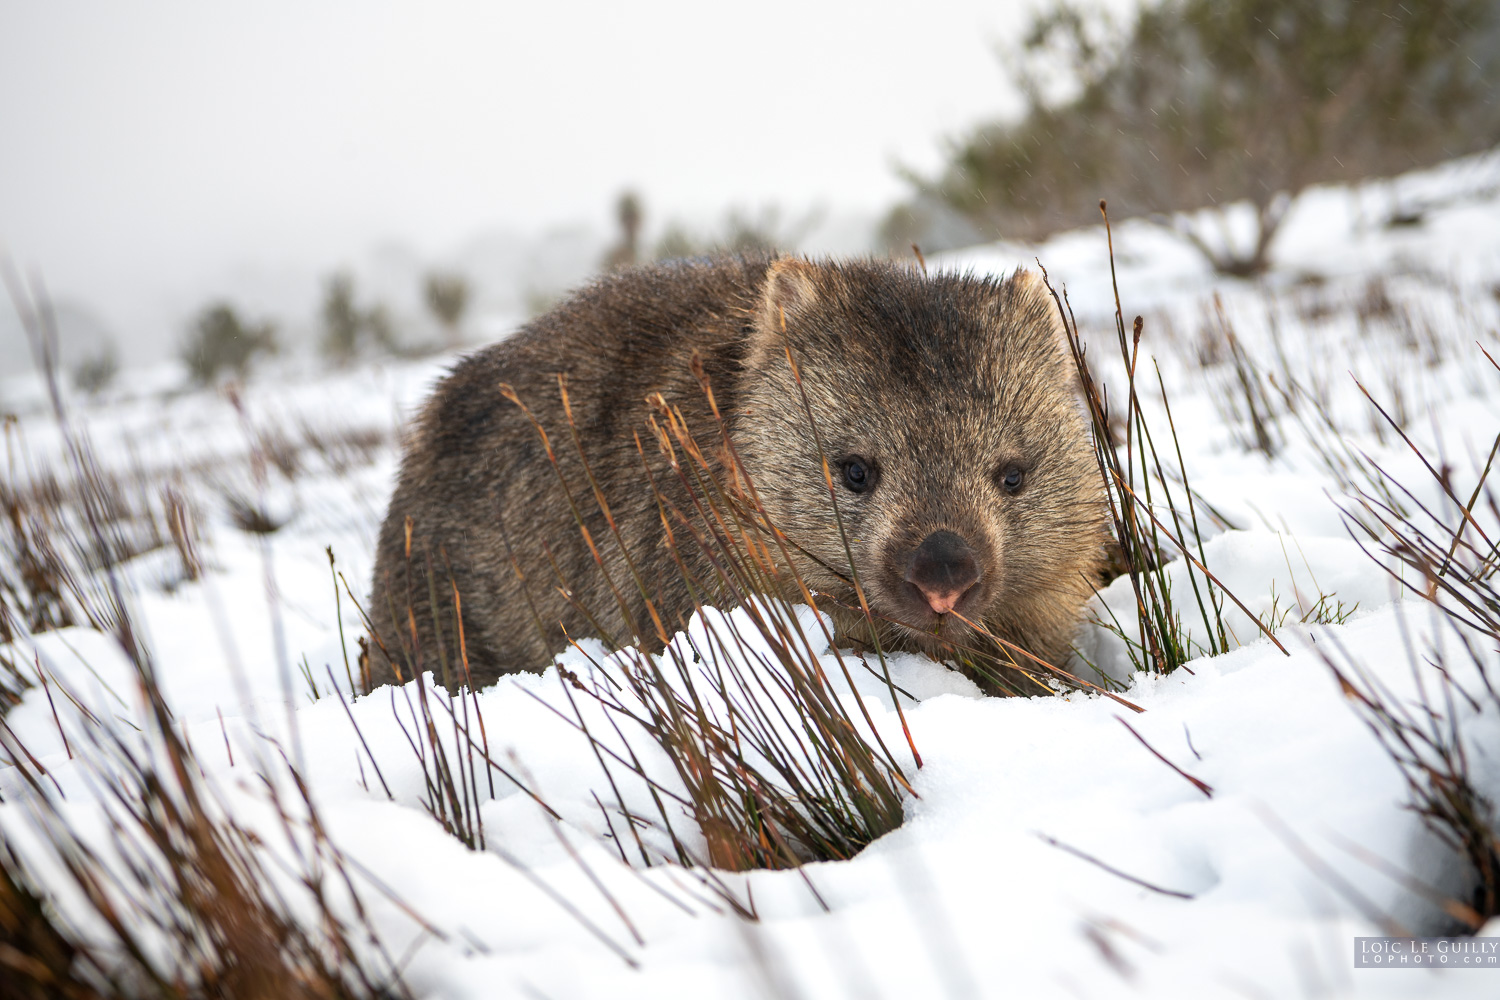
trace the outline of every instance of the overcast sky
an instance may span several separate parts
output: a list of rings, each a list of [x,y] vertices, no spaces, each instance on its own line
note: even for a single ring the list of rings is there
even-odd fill
[[[894,166],[936,167],[944,138],[1014,107],[994,46],[1020,29],[1028,0],[831,3],[805,0],[573,3],[348,2],[231,4],[157,1],[0,0],[0,250],[43,272],[60,295],[85,301],[124,336],[143,324],[165,322],[223,273],[242,265],[326,270],[382,241],[399,241],[437,257],[478,232],[500,228],[533,230],[587,219],[607,228],[614,195],[627,184],[641,190],[653,215],[717,216],[729,204],[877,212],[905,193]]]

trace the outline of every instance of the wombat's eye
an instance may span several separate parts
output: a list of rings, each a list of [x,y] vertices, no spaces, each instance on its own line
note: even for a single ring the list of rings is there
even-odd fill
[[[1001,484],[1008,493],[1015,493],[1020,490],[1024,482],[1024,472],[1020,466],[1015,464],[1009,464],[1002,469],[999,476]]]
[[[869,490],[874,484],[876,476],[872,465],[864,458],[857,456],[852,456],[842,461],[844,485],[854,493],[863,493]]]

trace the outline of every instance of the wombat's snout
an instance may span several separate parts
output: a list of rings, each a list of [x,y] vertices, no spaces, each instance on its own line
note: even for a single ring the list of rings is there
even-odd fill
[[[927,536],[911,555],[904,579],[916,588],[934,613],[941,615],[952,611],[962,597],[978,583],[982,575],[978,554],[960,535],[948,530],[939,530]]]

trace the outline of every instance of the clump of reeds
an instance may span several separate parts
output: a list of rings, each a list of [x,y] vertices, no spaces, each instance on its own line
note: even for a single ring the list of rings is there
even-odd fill
[[[1279,649],[1286,651],[1256,615],[1251,614],[1206,566],[1198,510],[1202,503],[1190,486],[1160,368],[1154,371],[1172,444],[1164,459],[1156,444],[1136,386],[1144,321],[1138,315],[1127,333],[1115,271],[1112,238],[1105,202],[1099,202],[1110,245],[1111,276],[1115,302],[1115,328],[1125,379],[1123,414],[1112,408],[1110,394],[1091,366],[1065,293],[1059,294],[1042,272],[1058,309],[1076,367],[1110,515],[1118,574],[1129,576],[1138,611],[1134,631],[1121,621],[1100,622],[1123,639],[1134,670],[1170,673],[1198,655],[1216,655],[1232,648],[1223,615],[1226,600],[1240,608]],[[1187,606],[1182,594],[1173,594],[1167,564],[1180,556],[1184,561],[1193,603]],[[1183,608],[1196,613],[1203,626],[1199,637],[1190,638],[1183,620]]]
[[[93,464],[88,474],[99,481],[97,490],[80,481],[70,466],[37,461],[16,418],[4,418],[4,454],[0,458],[0,643],[17,634],[11,622],[18,622],[33,633],[87,622],[81,608],[68,604],[69,586],[63,578],[74,564],[92,573],[107,563],[119,565],[165,549],[176,557],[153,562],[154,582],[166,591],[201,578],[211,545],[205,507],[220,507],[234,526],[253,535],[277,532],[289,518],[268,508],[263,495],[271,473],[290,483],[320,466],[338,477],[372,461],[393,435],[385,428],[301,420],[291,429],[273,423],[257,427],[245,412],[234,384],[228,384],[222,394],[239,412],[251,469],[250,483],[244,482],[244,454],[235,452],[146,462],[127,441],[127,460]],[[98,540],[85,527],[87,502],[102,525]]]
[[[168,542],[162,499],[154,496],[145,476],[137,472],[109,473],[93,463],[87,474],[96,481],[87,484],[72,471],[18,469],[24,449],[19,432],[7,433],[7,460],[0,474],[0,531],[5,557],[0,559],[0,640],[19,634],[16,624],[33,633],[89,622],[85,608],[69,598],[80,582],[69,578],[77,572],[88,574],[157,549]],[[92,504],[91,514],[102,523],[97,536],[86,530],[86,504]]]
[[[1214,318],[1218,331],[1217,335],[1227,347],[1233,377],[1213,398],[1227,401],[1226,423],[1233,427],[1248,428],[1243,432],[1241,443],[1245,449],[1257,451],[1268,459],[1275,458],[1285,442],[1280,429],[1277,402],[1268,390],[1268,379],[1245,349],[1225,313],[1220,296],[1214,295]]]
[[[425,578],[413,573],[409,565],[414,556],[409,529],[404,556],[408,563],[407,580],[424,578],[429,581],[428,608],[451,609],[458,648],[448,649],[439,631],[435,648],[423,649],[414,625],[414,595],[408,595],[403,614],[410,629],[402,630],[398,609],[387,609],[388,629],[377,625],[336,567],[333,551],[328,550],[340,625],[341,648],[345,645],[342,622],[342,597],[347,596],[354,605],[366,629],[356,670],[345,655],[345,671],[350,690],[370,692],[374,686],[368,644],[379,644],[401,687],[387,687],[392,712],[423,777],[422,807],[449,833],[473,851],[488,847],[480,806],[496,796],[495,774],[530,796],[554,820],[558,815],[509,768],[494,759],[478,696],[470,672],[462,616],[462,596],[450,572],[448,591],[439,598],[436,569],[429,551],[419,553],[425,564]],[[345,702],[346,712],[386,798],[393,798],[376,760]],[[343,702],[343,696],[330,670],[330,687]]]
[[[1369,402],[1424,466],[1441,498],[1434,504],[1424,500],[1420,490],[1403,484],[1372,460],[1367,462],[1371,482],[1357,491],[1345,509],[1347,527],[1361,547],[1405,590],[1439,610],[1460,652],[1452,660],[1452,645],[1437,642],[1420,652],[1406,643],[1417,683],[1417,698],[1403,702],[1343,650],[1322,654],[1348,696],[1407,781],[1411,806],[1434,832],[1469,864],[1473,888],[1468,900],[1441,901],[1449,915],[1476,931],[1488,917],[1500,915],[1500,812],[1475,786],[1470,744],[1462,727],[1463,717],[1484,711],[1500,715],[1500,695],[1490,674],[1492,655],[1500,641],[1500,498],[1488,480],[1500,451],[1498,432],[1472,489],[1461,490],[1445,462],[1435,462],[1401,429],[1396,419],[1366,392]],[[1467,665],[1473,680],[1461,680],[1459,664]]]
[[[1403,620],[1403,634],[1419,694],[1413,699],[1404,699],[1376,677],[1333,636],[1319,654],[1382,747],[1401,772],[1408,790],[1408,807],[1421,816],[1426,826],[1464,862],[1469,888],[1464,898],[1452,899],[1409,878],[1403,880],[1415,891],[1439,905],[1449,916],[1473,933],[1490,918],[1500,916],[1500,817],[1493,802],[1476,788],[1471,744],[1464,731],[1463,716],[1484,710],[1500,712],[1500,703],[1487,675],[1486,651],[1476,648],[1464,633],[1456,629],[1451,632],[1480,681],[1478,688],[1457,678],[1459,662],[1449,658],[1447,643],[1438,642],[1419,653],[1413,646]],[[1421,677],[1429,666],[1435,669],[1425,682]]]
[[[90,718],[66,740],[94,786],[106,791],[101,806],[107,838],[103,841],[79,834],[60,784],[6,729],[0,743],[22,784],[12,800],[27,809],[34,832],[23,849],[14,841],[15,825],[0,836],[0,974],[17,996],[369,998],[406,995],[390,956],[385,954],[367,920],[345,859],[329,840],[305,786],[289,765],[285,774],[296,783],[290,797],[269,777],[265,795],[282,824],[280,849],[268,847],[265,831],[252,830],[230,817],[186,742],[177,732],[143,650],[136,650],[137,694],[146,702],[148,726],[143,733],[120,734],[104,720]],[[72,903],[65,908],[41,904],[62,895]]]
[[[65,599],[65,566],[60,555],[52,545],[45,524],[34,519],[24,498],[8,480],[0,480],[0,511],[4,516],[3,530],[9,557],[0,562],[0,642],[11,642],[24,631],[34,632],[75,624],[75,610]]]

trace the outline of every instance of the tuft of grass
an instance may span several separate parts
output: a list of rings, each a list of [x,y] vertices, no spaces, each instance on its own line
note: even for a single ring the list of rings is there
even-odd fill
[[[11,557],[0,564],[0,643],[9,643],[25,632],[37,632],[74,625],[77,611],[66,598],[68,569],[52,542],[46,523],[32,518],[30,499],[17,489],[13,482],[0,480],[0,511],[4,516],[4,530]]]
[[[409,639],[396,627],[386,634],[391,640],[389,647],[340,572],[330,547],[328,551],[343,644],[341,593],[353,602],[366,628],[359,659],[360,690],[371,689],[368,642],[379,643],[400,682],[410,674],[416,683],[387,688],[392,712],[423,777],[422,807],[448,833],[471,850],[486,850],[500,857],[632,969],[640,966],[624,947],[498,843],[486,837],[481,806],[496,797],[495,775],[515,786],[540,808],[576,864],[604,895],[640,945],[644,943],[624,912],[559,829],[560,815],[535,792],[518,767],[507,768],[493,759],[480,703],[470,675],[461,614],[461,594],[449,574],[458,650],[423,651],[414,626],[410,598],[406,604]],[[329,689],[338,697],[378,784],[389,801],[395,798],[372,751],[329,666]],[[435,655],[445,683],[438,685],[425,657]],[[346,678],[353,684],[353,668],[345,655]],[[435,585],[429,595],[431,608],[439,608]],[[735,899],[725,887],[717,888],[726,899]],[[409,541],[404,557],[413,558]]]
[[[1271,607],[1258,618],[1263,628],[1271,632],[1279,631],[1289,623],[1326,625],[1333,624],[1343,624],[1358,610],[1358,604],[1346,607],[1334,594],[1320,592],[1312,603],[1308,604],[1300,594],[1294,597],[1293,601],[1283,606],[1281,602],[1281,596],[1277,594],[1273,583],[1271,594]],[[1292,617],[1297,611],[1302,611],[1297,618]]]
[[[20,432],[7,429],[7,460],[0,477],[0,532],[7,558],[0,561],[0,636],[16,633],[14,625],[23,625],[27,632],[39,632],[89,621],[86,608],[70,598],[73,591],[88,583],[89,574],[165,547],[170,538],[168,501],[141,465],[113,471],[102,468],[89,453],[86,462],[64,468],[34,467]],[[86,530],[88,517],[99,520],[100,532]]]
[[[1099,202],[1109,244],[1117,342],[1125,375],[1124,412],[1117,417],[1105,386],[1094,373],[1065,293],[1055,291],[1043,266],[1042,274],[1056,304],[1071,350],[1091,428],[1095,455],[1104,485],[1118,559],[1130,579],[1138,610],[1134,634],[1120,621],[1100,622],[1123,639],[1135,670],[1167,674],[1199,655],[1216,655],[1232,648],[1223,615],[1226,600],[1238,606],[1284,654],[1286,648],[1207,568],[1198,516],[1199,502],[1190,486],[1160,368],[1154,372],[1172,445],[1164,460],[1156,445],[1136,386],[1144,321],[1137,315],[1127,335],[1115,269],[1113,243],[1106,203]],[[1180,556],[1185,562],[1194,605],[1203,627],[1201,640],[1191,641],[1183,624],[1179,595],[1173,595],[1166,564]]]
[[[427,596],[431,609],[451,608],[458,648],[449,650],[439,634],[435,649],[423,649],[414,621],[415,595],[408,594],[403,614],[394,607],[385,609],[390,629],[380,628],[357,600],[346,579],[337,571],[331,549],[328,554],[341,610],[340,587],[358,611],[368,635],[360,641],[378,644],[402,686],[389,688],[392,710],[425,781],[422,807],[449,833],[472,850],[485,850],[487,843],[480,807],[495,796],[495,774],[519,788],[553,819],[560,817],[511,770],[493,759],[485,722],[471,675],[462,619],[462,596],[450,571],[448,592],[440,602],[431,552],[421,552],[430,586]],[[360,690],[371,691],[372,680],[367,646],[359,659]],[[349,718],[383,787],[379,767],[351,713]],[[409,564],[414,556],[409,518],[404,555]],[[353,672],[346,658],[345,670],[352,682]],[[420,578],[409,570],[407,580]],[[447,567],[446,552],[438,553]],[[330,683],[338,690],[330,671]]]
[[[0,743],[23,786],[14,800],[27,810],[34,831],[24,851],[12,838],[15,828],[0,836],[0,945],[0,959],[11,995],[176,998],[220,997],[365,998],[409,996],[366,919],[349,865],[324,832],[322,821],[299,775],[287,764],[284,776],[295,790],[288,794],[277,779],[264,782],[270,807],[282,818],[282,844],[269,848],[265,831],[252,830],[229,817],[224,802],[203,775],[191,748],[177,732],[152,672],[148,653],[138,645],[130,655],[137,669],[137,692],[149,708],[146,732],[122,732],[95,718],[72,736],[76,754],[94,786],[108,790],[102,805],[108,835],[104,841],[79,834],[60,785],[6,728]],[[41,872],[48,872],[45,899],[60,893],[76,903],[60,911],[37,903],[43,896]]]
[[[1414,675],[1420,678],[1416,700],[1402,699],[1365,668],[1333,635],[1319,654],[1337,680],[1342,691],[1403,776],[1408,790],[1408,805],[1467,868],[1469,888],[1465,899],[1437,899],[1448,915],[1472,932],[1500,913],[1500,817],[1493,802],[1476,789],[1471,751],[1461,720],[1466,707],[1476,711],[1487,701],[1490,711],[1500,711],[1500,701],[1489,681],[1484,653],[1473,646],[1461,630],[1452,630],[1481,683],[1477,690],[1460,682],[1445,650],[1433,647],[1418,654],[1403,623],[1403,637]],[[1434,669],[1428,683],[1420,680],[1429,666]]]

